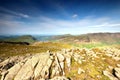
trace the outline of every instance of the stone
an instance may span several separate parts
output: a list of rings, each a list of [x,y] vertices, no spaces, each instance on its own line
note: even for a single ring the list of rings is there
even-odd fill
[[[58,53],[56,55],[59,61],[62,62],[65,60],[64,56],[62,54]]]
[[[8,71],[7,75],[6,75],[4,80],[12,80],[17,74],[23,64],[21,63],[19,63],[17,64],[8,70]]]
[[[71,62],[71,58],[72,54],[70,53],[71,54],[65,53],[67,54],[64,54],[67,65],[69,72],[70,70]]]
[[[83,69],[79,68],[78,69],[78,74],[84,73],[85,71]]]
[[[66,61],[69,72],[70,71],[71,61],[71,57],[66,57]]]
[[[5,66],[9,63],[9,59],[8,59],[4,60],[4,61],[0,63],[0,68],[3,69],[4,69]]]
[[[1,80],[4,80],[6,76],[8,73],[8,71],[5,71],[1,73],[2,75]]]
[[[32,60],[30,59],[28,60],[26,60],[28,61],[24,64],[15,77],[14,80],[22,80],[26,79],[26,80],[30,79],[33,73],[33,72],[32,68],[33,70],[32,64]]]
[[[116,64],[118,65],[116,66],[120,68],[120,64]]]
[[[56,61],[58,58],[57,65],[58,63],[62,71],[62,74],[65,75],[64,68],[64,62],[65,58],[62,54],[58,53],[57,52],[57,56],[56,54],[57,58]]]
[[[42,54],[38,56],[39,61],[36,66],[36,68],[34,70],[34,78],[36,79],[40,77],[42,78],[46,77],[44,75],[46,72],[45,73],[46,67],[45,66],[50,56],[50,54]],[[45,70],[43,70],[44,68]],[[43,72],[43,73],[42,74],[42,72]],[[49,73],[47,73],[47,74],[48,74]]]
[[[112,58],[116,60],[116,61],[120,61],[120,57],[114,57]]]
[[[68,79],[64,76],[57,76],[51,79],[48,80],[70,80]]]
[[[51,72],[51,77],[53,77],[57,75],[63,75],[64,71],[61,67],[61,66],[57,57],[58,56],[54,56],[55,59],[53,63],[51,69],[52,67]]]
[[[80,64],[82,64],[83,57],[76,53],[73,55],[74,60]]]
[[[42,78],[49,79],[49,74],[50,74],[49,70],[53,61],[49,58],[47,61],[45,66],[43,66],[43,68],[41,72],[41,74]]]
[[[119,80],[117,78],[113,76],[110,72],[106,71],[103,71],[103,74],[109,78],[111,80]]]
[[[41,80],[47,80],[43,78],[40,78],[42,79],[38,79]]]
[[[114,68],[116,77],[120,80],[120,68]]]
[[[79,65],[85,62],[85,63],[88,62],[87,59],[89,60],[89,59],[91,60],[91,64],[89,65],[93,66],[97,62],[95,61],[99,55],[99,58],[100,56],[99,60],[103,60],[104,62],[104,58],[106,58],[107,60],[106,54],[109,54],[113,56],[108,58],[111,58],[113,60],[112,58],[115,58],[120,56],[119,52],[120,52],[119,50],[115,51],[111,49],[112,50],[107,50],[103,51],[104,54],[100,55],[101,54],[97,54],[90,49],[76,49],[72,50],[65,50],[65,52],[61,51],[53,53],[49,51],[45,52],[47,53],[34,54],[32,55],[28,54],[27,56],[21,57],[22,56],[11,57],[0,63],[0,72],[2,76],[1,80],[70,80],[65,77],[65,72],[73,72],[70,70],[76,69],[74,68],[78,69],[77,73],[72,73],[74,74],[74,78],[72,77],[70,78],[76,79],[76,77],[75,76],[86,72],[81,68],[76,68],[73,64],[71,67],[71,63],[72,61]],[[102,73],[106,76],[109,77],[110,80],[120,80],[120,64],[117,64],[115,68],[111,66],[106,67],[107,69]],[[100,65],[98,66],[100,67],[96,66],[96,67],[100,68],[100,69],[105,66],[104,63]],[[96,75],[98,79],[101,79],[103,77],[100,75]],[[87,72],[90,72],[89,68],[88,71],[85,73],[88,74]],[[119,63],[119,61],[116,61],[116,63]],[[65,71],[65,70],[69,70],[70,71]],[[90,59],[94,58],[93,59],[93,60]],[[90,80],[92,80],[91,77]],[[113,72],[108,72],[111,71]],[[103,56],[105,55],[105,57]],[[118,60],[117,58],[116,60]],[[75,60],[72,60],[73,59]]]
[[[112,66],[108,66],[108,67],[111,71],[113,68]]]

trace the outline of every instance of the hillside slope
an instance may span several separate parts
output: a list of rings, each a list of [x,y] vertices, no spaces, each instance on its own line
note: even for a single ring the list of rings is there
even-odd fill
[[[36,40],[33,36],[29,35],[22,35],[24,36],[19,36],[6,38],[1,40],[1,41],[14,42],[25,42],[32,43],[36,41]]]
[[[74,35],[62,35],[53,37],[56,41],[65,42],[105,42],[109,43],[113,42],[111,43],[116,42],[120,42],[120,33],[88,33],[90,34],[76,35],[78,36]]]

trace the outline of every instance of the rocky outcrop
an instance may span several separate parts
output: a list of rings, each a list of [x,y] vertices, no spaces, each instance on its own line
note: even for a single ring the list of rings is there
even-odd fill
[[[48,54],[48,52],[46,53],[39,54],[32,56],[34,57],[30,57],[26,60],[22,60],[18,63],[16,64],[12,67],[2,73],[2,79],[0,80],[14,80],[12,79],[17,80],[34,80],[43,79],[47,79],[53,78],[54,79],[51,79],[51,80],[55,80],[55,79],[62,80],[67,80],[67,78],[63,77],[56,77],[54,76],[61,76],[65,75],[64,69],[64,65],[65,59],[64,55],[63,55],[59,53],[54,54],[49,52]],[[10,63],[13,61],[6,60],[5,61],[1,63],[4,67],[4,64],[9,65],[6,63]],[[52,77],[55,77],[56,78],[54,78]]]
[[[103,71],[103,74],[108,77],[109,77],[110,80],[118,80],[113,74],[108,71]]]
[[[120,66],[118,66],[112,70],[114,70],[114,75],[120,80]],[[120,65],[119,63],[118,65]]]
[[[103,74],[108,77],[111,79],[109,80],[120,80],[120,65],[119,67],[120,64],[117,64],[117,67],[113,68],[110,69],[112,69],[112,73],[110,73],[110,72],[106,70],[107,71],[103,71]]]
[[[0,63],[0,71],[2,73],[4,71],[8,70],[10,68],[13,66],[17,63],[20,62],[22,60],[24,61],[26,59],[27,59],[26,56],[15,56],[15,57],[11,57],[3,61],[3,62]],[[28,57],[28,56],[27,56]],[[24,60],[23,60],[24,59]]]
[[[109,65],[110,62],[105,62],[105,59],[109,57],[111,59],[119,63],[119,60],[116,60],[115,57],[116,57],[120,58],[119,55],[120,55],[119,50],[114,49],[114,50],[103,49],[101,52],[99,49],[87,49],[83,48],[85,49],[72,49],[64,50],[64,49],[58,52],[54,52],[54,53],[49,51],[45,53],[40,53],[32,55],[20,56],[11,57],[7,59],[0,63],[0,73],[2,76],[1,80],[39,80],[69,80],[69,79],[65,77],[67,73],[68,76],[69,72],[71,76],[76,77],[76,75],[85,75],[85,78],[82,79],[84,79],[91,78],[88,80],[91,80],[97,76],[102,79],[100,75],[99,74],[100,70],[99,73],[97,70],[102,68],[102,69],[103,71],[103,75],[107,76],[110,80],[120,80],[120,64],[116,64],[115,66]],[[99,65],[94,61],[97,60],[101,60],[101,64],[102,65],[97,66]],[[106,65],[108,69],[105,69]],[[103,61],[104,63],[103,65],[102,63]],[[72,74],[70,73],[73,72]],[[75,79],[74,77],[73,80]],[[101,67],[105,67],[103,68]],[[113,56],[110,56],[111,55]]]
[[[115,48],[108,48],[103,51],[105,52],[107,56],[112,57],[112,59],[117,60],[115,61],[120,61],[120,50]]]

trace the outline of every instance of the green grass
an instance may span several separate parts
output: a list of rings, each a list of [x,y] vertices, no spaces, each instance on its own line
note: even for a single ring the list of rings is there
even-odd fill
[[[34,46],[30,45],[24,45],[10,44],[0,44],[0,58],[4,57],[8,57],[18,55],[32,54],[45,52],[49,50],[53,52],[54,51],[58,51],[64,48],[69,48],[70,46],[66,44],[58,43],[47,42],[45,43],[39,43],[39,44]]]
[[[77,43],[79,44],[75,43],[72,43],[70,44],[76,47],[83,48],[89,48],[87,49],[94,48],[102,47],[106,47],[110,46],[108,47],[113,46],[120,46],[120,42],[109,43],[101,42],[95,42],[97,43],[92,42],[90,43]]]
[[[80,48],[94,48],[92,49],[95,53],[98,52],[102,54],[98,55],[99,57],[100,58],[96,58],[93,60],[87,56],[84,57],[84,58],[86,61],[81,64],[80,64],[77,62],[72,58],[71,70],[72,71],[68,72],[68,69],[65,65],[65,68],[66,76],[69,77],[74,80],[79,80],[79,79],[83,80],[87,79],[85,80],[93,80],[91,79],[98,80],[109,80],[109,78],[103,75],[102,71],[106,69],[109,65],[115,67],[117,63],[120,63],[120,62],[118,62],[114,60],[110,57],[108,57],[101,51],[103,50],[95,47],[101,47],[117,45],[119,46],[119,42],[115,43],[110,43],[112,44],[104,43],[88,43],[74,44],[70,44],[76,46]],[[32,54],[46,52],[47,50],[54,51],[52,52],[57,51],[58,51],[64,48],[70,48],[71,46],[67,44],[51,42],[37,42],[39,43],[35,43],[32,45],[21,45],[5,44],[0,44],[0,58],[4,57],[8,57],[18,55]],[[79,74],[77,72],[78,68],[84,69],[85,73]],[[87,52],[85,51],[84,50],[77,54],[80,54],[81,56]],[[107,58],[104,60],[102,60],[102,58]],[[97,76],[98,76],[99,74],[100,78],[96,77]]]
[[[82,62],[82,64],[77,63],[72,57],[71,71],[69,72],[67,72],[68,71],[67,68],[65,68],[66,70],[67,73],[66,76],[69,77],[74,80],[110,80],[108,77],[103,75],[103,71],[109,68],[108,67],[108,66],[112,66],[115,67],[117,63],[118,65],[120,62],[116,61],[110,57],[109,57],[105,55],[107,52],[104,52],[102,48],[94,48],[90,50],[94,51],[95,54],[97,52],[102,54],[98,54],[96,55],[100,58],[95,58],[93,59],[88,57],[90,56],[85,56],[84,58],[85,62]],[[78,68],[80,68],[84,70],[86,72],[84,73],[78,74],[77,72]],[[82,52],[78,53],[79,54],[80,54],[81,56],[87,52],[84,51],[80,51]],[[78,52],[77,50],[76,53]]]

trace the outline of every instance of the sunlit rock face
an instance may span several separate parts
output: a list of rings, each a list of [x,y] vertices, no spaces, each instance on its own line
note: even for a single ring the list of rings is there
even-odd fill
[[[1,80],[41,80],[47,80],[45,79],[54,80],[68,80],[72,79],[73,80],[79,80],[77,79],[81,78],[81,80],[87,79],[88,80],[96,80],[96,79],[100,80],[104,79],[113,80],[119,80],[120,78],[120,51],[119,49],[105,48],[101,49],[97,48],[89,49],[84,48],[80,49],[67,49],[56,52],[52,52],[48,51],[45,53],[40,53],[32,55],[18,56],[11,57],[5,60],[0,63],[0,70],[1,76],[2,74]],[[116,58],[117,56],[117,60]]]
[[[61,76],[65,75],[64,69],[64,65],[65,59],[64,55],[59,53],[54,54],[49,52],[48,54],[48,52],[46,53],[38,54],[31,57],[27,58],[27,60],[22,60],[21,58],[21,61],[13,65],[12,67],[7,64],[9,64],[16,61],[15,60],[15,58],[11,58],[9,61],[8,59],[2,62],[1,65],[4,66],[8,66],[9,68],[2,72],[2,76],[3,75],[1,80],[22,80],[20,79],[25,80],[31,80],[44,79],[48,79],[53,78],[50,80],[54,80],[58,78],[59,79],[68,79],[64,77],[56,77],[54,76]],[[10,61],[13,59],[14,61]],[[54,78],[52,77],[55,77],[56,78]]]

